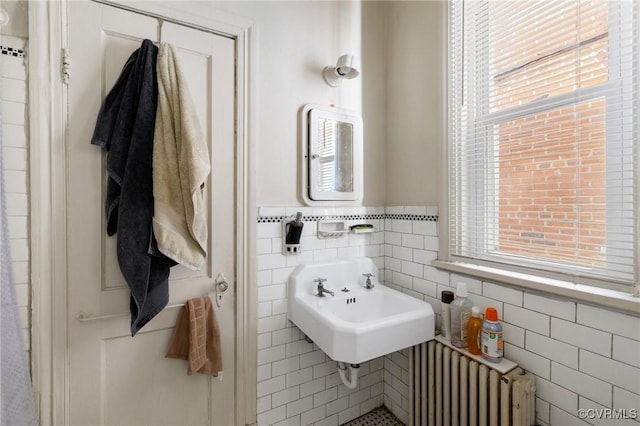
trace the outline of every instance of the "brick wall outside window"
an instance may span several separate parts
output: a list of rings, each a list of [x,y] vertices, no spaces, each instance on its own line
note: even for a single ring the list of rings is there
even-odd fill
[[[563,107],[550,107],[547,111],[529,114],[523,113],[520,118],[500,122],[493,127],[498,159],[496,168],[498,237],[494,248],[500,252],[531,257],[592,265],[602,265],[606,259],[603,247],[606,243],[606,99],[594,98],[579,104]],[[535,15],[550,13],[545,6],[533,11],[529,3],[514,4],[517,10],[509,10],[510,15],[499,19],[493,32],[496,53],[492,67],[495,73],[491,111],[506,111],[603,83],[608,80],[607,2],[596,0],[578,7],[570,2],[555,23],[562,28],[551,36],[537,23]]]
[[[499,176],[499,251],[567,261],[572,262],[578,254],[584,263],[586,257],[595,263],[605,261],[601,248],[606,244],[606,186],[604,100],[597,100],[503,123],[498,126],[500,159]]]

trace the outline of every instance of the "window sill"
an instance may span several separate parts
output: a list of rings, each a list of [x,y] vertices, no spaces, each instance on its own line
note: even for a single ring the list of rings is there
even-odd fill
[[[597,305],[631,313],[635,315],[640,315],[640,299],[628,293],[594,287],[516,272],[459,262],[452,262],[436,260],[431,263],[436,268],[456,273],[473,276],[485,280],[515,286],[521,288],[544,292],[593,305]]]

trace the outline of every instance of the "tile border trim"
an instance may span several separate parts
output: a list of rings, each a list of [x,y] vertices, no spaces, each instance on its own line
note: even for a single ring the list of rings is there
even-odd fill
[[[6,46],[0,46],[0,54],[15,57],[24,57],[24,54],[25,55],[23,50],[10,47]]]
[[[386,219],[406,220],[423,221],[438,221],[438,215],[427,215],[405,214],[392,214],[388,213],[384,215]]]
[[[425,221],[430,221],[434,222],[438,220],[438,216],[434,215],[395,214],[390,214],[355,214],[351,215],[347,214],[343,215],[319,215],[303,216],[303,221],[310,222],[321,220],[378,220],[387,219],[402,220]],[[290,216],[258,216],[257,223],[277,223]]]

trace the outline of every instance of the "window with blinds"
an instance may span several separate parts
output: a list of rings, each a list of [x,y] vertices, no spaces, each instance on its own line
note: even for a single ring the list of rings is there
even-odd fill
[[[545,275],[579,283],[629,290],[638,281],[638,145],[640,137],[640,33],[639,2],[595,0],[583,1],[475,1],[451,0],[450,5],[450,44],[449,249],[452,260],[537,271]]]

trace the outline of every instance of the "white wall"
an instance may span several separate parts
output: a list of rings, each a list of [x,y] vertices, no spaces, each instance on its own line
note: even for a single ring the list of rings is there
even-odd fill
[[[2,87],[0,94],[2,105],[2,145],[4,161],[4,180],[5,184],[11,255],[13,262],[13,272],[20,318],[27,350],[30,351],[30,284],[29,265],[30,253],[29,248],[28,169],[27,72],[25,56],[13,56],[16,52],[22,55],[26,46],[26,38],[16,37],[11,34],[26,35],[26,3],[3,2],[1,6],[10,14],[12,26],[0,28],[0,46],[13,49],[10,54],[0,54],[0,75]]]
[[[446,41],[441,17],[447,2],[435,1],[389,1],[388,5],[387,22],[387,55],[386,99],[387,103],[386,126],[387,139],[385,148],[387,169],[386,192],[385,204],[389,206],[402,205],[432,205],[438,203],[438,170],[440,163],[439,148],[444,136],[443,130],[445,111],[442,101],[447,82],[443,72],[443,54],[446,47]]]
[[[387,45],[386,2],[377,2],[365,1],[362,5],[362,72],[361,76],[363,88],[362,95],[362,110],[364,125],[364,189],[363,206],[384,206],[386,202],[386,181],[389,175],[387,166],[388,160],[386,155],[387,135],[387,125],[386,121],[387,105],[386,79],[388,71],[387,52]]]
[[[269,2],[216,2],[213,7],[253,20],[256,31],[257,73],[256,102],[257,121],[255,130],[257,166],[257,205],[262,206],[303,206],[301,195],[301,177],[299,134],[299,109],[309,103],[329,105],[364,113],[365,169],[364,205],[384,205],[384,103],[382,98],[384,83],[384,32],[379,32],[384,26],[384,3],[373,2],[308,1],[300,2]],[[331,88],[322,79],[322,70],[327,65],[334,64],[339,56],[345,53],[353,53],[362,59],[362,78],[342,82],[341,88]]]
[[[441,17],[446,3],[439,1],[342,2],[337,1],[270,2],[216,2],[214,7],[254,20],[257,32],[257,158],[257,202],[259,206],[290,206],[303,205],[300,195],[300,152],[298,136],[298,110],[306,103],[317,103],[361,111],[363,115],[365,140],[365,176],[363,206],[436,204],[438,200],[439,141],[443,139],[444,111],[441,101],[446,85],[441,58],[446,44]],[[329,88],[320,77],[324,65],[333,64],[339,55],[349,52],[359,55],[362,61],[361,78],[344,82],[341,88]]]

